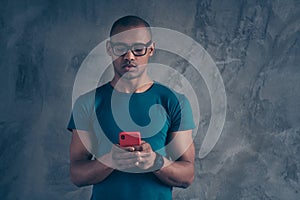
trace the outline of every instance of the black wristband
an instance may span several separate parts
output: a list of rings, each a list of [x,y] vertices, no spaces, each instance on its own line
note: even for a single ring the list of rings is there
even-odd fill
[[[156,152],[155,151],[156,157],[157,158],[155,158],[153,166],[148,169],[148,170],[152,172],[160,170],[163,166],[164,164],[164,160],[163,156]]]

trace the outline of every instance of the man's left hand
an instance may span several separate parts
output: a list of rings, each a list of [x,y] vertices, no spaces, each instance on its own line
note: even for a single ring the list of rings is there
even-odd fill
[[[137,157],[137,161],[135,164],[135,166],[141,169],[146,170],[150,168],[154,165],[155,157],[156,159],[156,154],[152,149],[151,145],[148,143],[144,141],[142,141],[141,145],[135,146],[134,147],[135,152],[136,150]]]

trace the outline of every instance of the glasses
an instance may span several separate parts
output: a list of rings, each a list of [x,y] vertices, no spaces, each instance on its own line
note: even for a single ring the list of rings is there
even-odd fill
[[[143,43],[135,43],[131,45],[131,46],[124,43],[116,43],[110,42],[114,55],[118,56],[122,56],[126,54],[129,50],[135,55],[133,56],[144,56],[147,52],[147,48],[152,44],[152,40],[149,41],[149,42],[145,44]]]

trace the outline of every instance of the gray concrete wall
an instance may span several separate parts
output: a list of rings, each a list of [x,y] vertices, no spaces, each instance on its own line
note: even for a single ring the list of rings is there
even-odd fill
[[[72,90],[76,73],[84,59],[95,46],[107,37],[109,29],[113,21],[122,16],[130,14],[138,15],[149,21],[152,26],[163,27],[179,31],[193,38],[205,48],[217,64],[224,81],[228,101],[226,122],[221,137],[212,152],[202,159],[196,158],[196,178],[194,184],[187,189],[174,189],[174,199],[229,200],[252,200],[256,199],[281,200],[294,200],[300,197],[299,171],[300,165],[300,91],[299,43],[300,35],[300,2],[295,0],[277,1],[226,0],[156,1],[62,1],[56,0],[50,1],[16,1],[0,0],[0,83],[1,87],[0,100],[0,130],[1,134],[0,147],[0,169],[1,173],[0,186],[0,199],[88,199],[90,187],[77,189],[69,180],[68,167],[68,150],[71,136],[65,129],[70,114],[72,103]],[[200,149],[209,118],[209,110],[203,105],[204,114],[200,122],[199,132],[195,140],[197,154]],[[201,80],[188,70],[181,71],[192,83],[196,89]],[[175,60],[164,63],[180,70],[183,66]],[[207,97],[203,97],[203,102],[209,105]]]

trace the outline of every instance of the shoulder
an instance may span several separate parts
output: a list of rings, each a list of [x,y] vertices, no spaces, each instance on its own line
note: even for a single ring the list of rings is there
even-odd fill
[[[101,96],[106,93],[109,89],[109,83],[107,83],[97,88],[87,92],[79,96],[76,101],[76,104],[82,104],[87,106],[91,106],[95,104],[96,94],[98,98],[98,96]]]
[[[156,92],[160,94],[171,95],[169,94],[174,94],[174,95],[178,93],[169,87],[158,82],[154,82],[153,89]]]
[[[162,98],[165,98],[172,101],[179,101],[179,102],[186,99],[185,95],[176,91],[173,89],[158,82],[155,82],[153,88],[154,92],[159,94]]]

